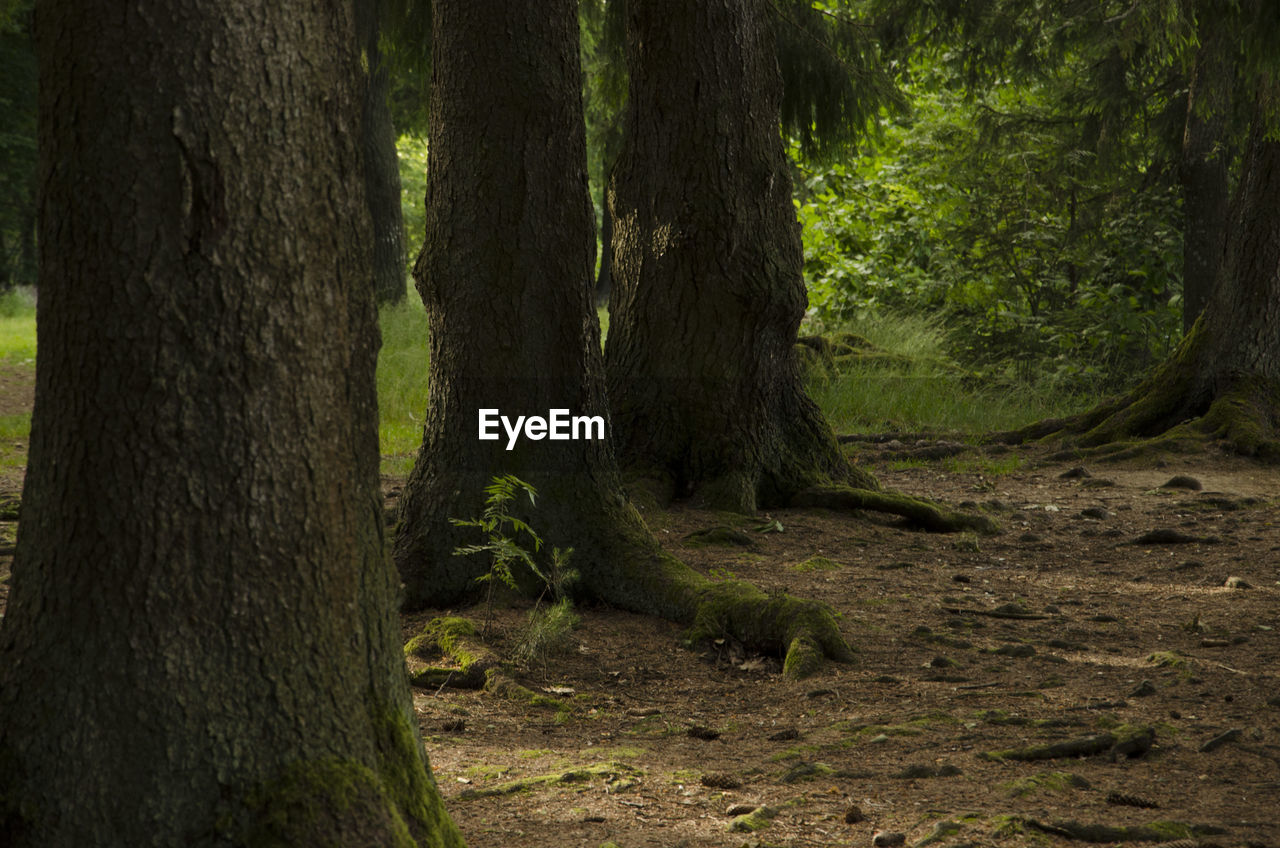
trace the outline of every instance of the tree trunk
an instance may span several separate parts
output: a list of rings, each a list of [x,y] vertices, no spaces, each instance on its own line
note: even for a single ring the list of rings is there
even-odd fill
[[[0,631],[0,843],[17,846],[413,845],[461,845],[430,776],[408,695],[396,613],[397,581],[383,550],[374,382],[377,338],[359,149],[360,96],[354,27],[348,5],[142,3],[119,9],[105,25],[101,8],[85,1],[42,5],[37,21],[40,69],[39,354],[28,473],[9,603]]]
[[[1199,31],[1201,43],[1197,51],[1187,98],[1187,112],[1179,172],[1183,196],[1184,231],[1183,252],[1183,332],[1188,334],[1207,303],[1222,259],[1226,238],[1226,225],[1229,208],[1227,130],[1234,73],[1229,51],[1233,49],[1224,27],[1216,17],[1202,10]]]
[[[367,69],[363,94],[363,144],[366,196],[373,229],[372,250],[374,288],[378,303],[399,303],[406,297],[406,240],[401,200],[401,185],[395,131],[388,99],[390,80],[389,70],[379,48],[380,24],[378,17],[378,3],[373,0],[362,0],[356,3],[357,35]]]
[[[636,0],[628,6],[629,101],[625,137],[609,191],[613,224],[612,288],[607,358],[608,388],[620,465],[664,498],[689,496],[708,505],[741,511],[787,503],[793,495],[818,481],[850,481],[852,473],[819,411],[804,390],[794,346],[806,303],[799,227],[792,202],[790,176],[778,126],[781,89],[767,4],[761,0],[662,1]],[[868,474],[855,481],[874,488]]]
[[[433,74],[426,207],[426,240],[413,272],[429,316],[430,386],[422,448],[402,498],[402,523],[396,541],[396,557],[407,585],[410,606],[445,602],[470,589],[476,563],[450,556],[454,545],[470,539],[448,521],[480,514],[485,483],[495,474],[513,473],[540,488],[542,500],[575,524],[619,492],[608,440],[521,441],[508,451],[505,432],[495,441],[478,440],[478,409],[497,409],[505,416],[546,416],[552,408],[606,420],[598,324],[592,304],[593,226],[587,184],[574,4],[569,0],[546,4],[440,0],[433,4]]]
[[[623,496],[610,444],[598,326],[592,301],[593,223],[588,191],[574,0],[523,2],[437,0],[433,5],[433,78],[426,208],[427,238],[413,272],[430,319],[430,392],[422,449],[404,492],[395,550],[410,607],[452,604],[476,591],[475,581],[490,565],[479,557],[453,556],[457,545],[476,541],[473,528],[455,528],[449,519],[476,517],[483,510],[484,487],[494,475],[514,474],[539,489],[538,508],[524,517],[550,545],[574,548],[570,565],[582,574],[578,592],[617,606],[690,624],[698,636],[731,634],[753,647],[787,654],[790,674],[809,674],[826,655],[845,659],[850,655],[829,612],[816,604],[764,593],[738,582],[714,583],[661,551]],[[565,440],[519,438],[509,451],[505,432],[495,441],[478,439],[479,409],[494,409],[513,420],[561,409],[574,416],[600,417],[606,438]]]

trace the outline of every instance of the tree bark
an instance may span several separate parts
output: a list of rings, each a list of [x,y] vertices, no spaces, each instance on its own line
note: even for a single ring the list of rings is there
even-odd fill
[[[818,409],[805,392],[794,347],[806,304],[799,227],[792,202],[790,174],[778,127],[781,89],[767,4],[759,0],[662,1],[636,0],[628,6],[629,101],[625,136],[609,191],[613,224],[612,286],[607,359],[608,388],[620,466],[664,499],[690,497],[707,505],[748,512],[760,506],[785,505],[794,494],[818,482],[849,481],[875,488],[869,475],[854,476]]]
[[[361,0],[356,3],[357,33],[366,71],[363,95],[363,144],[366,196],[373,229],[372,248],[374,288],[378,302],[390,304],[404,301],[406,294],[406,240],[401,198],[401,186],[395,131],[388,99],[391,74],[379,48],[380,30],[376,0]]]
[[[1187,97],[1187,112],[1179,171],[1183,197],[1184,232],[1183,249],[1183,332],[1188,334],[1208,301],[1224,253],[1229,202],[1227,132],[1234,75],[1230,52],[1234,48],[1225,27],[1208,9],[1202,9],[1198,28],[1201,44],[1197,50]]]
[[[164,3],[145,1],[111,12],[86,2],[45,3],[37,18],[40,72],[39,355],[28,473],[8,610],[0,627],[0,843],[17,846],[413,845],[461,845],[431,778],[409,700],[396,613],[398,583],[383,550],[374,375],[378,343],[359,147],[360,82],[350,5]]]
[[[609,436],[598,325],[593,305],[593,214],[589,200],[574,1],[437,0],[433,5],[433,79],[426,207],[427,239],[413,272],[430,320],[430,390],[423,446],[403,494],[395,551],[410,607],[443,606],[477,593],[475,581],[490,565],[478,556],[454,557],[455,546],[475,541],[472,529],[460,530],[449,521],[482,514],[485,485],[496,475],[513,474],[538,488],[538,509],[523,516],[550,546],[573,547],[571,566],[581,573],[578,593],[637,612],[662,616],[693,626],[696,636],[731,634],[756,648],[787,654],[790,674],[811,673],[826,655],[846,660],[850,654],[829,611],[818,605],[781,596],[771,597],[744,583],[715,583],[662,552],[622,493]],[[508,450],[508,439],[479,440],[479,409],[496,409],[506,416],[546,416],[552,408],[603,420],[606,438],[556,441],[521,438]]]

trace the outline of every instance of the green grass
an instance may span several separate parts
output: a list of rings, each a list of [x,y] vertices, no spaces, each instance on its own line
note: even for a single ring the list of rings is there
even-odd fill
[[[377,385],[380,419],[379,434],[384,473],[407,476],[422,440],[422,423],[427,405],[429,356],[426,313],[416,293],[410,293],[401,304],[381,308],[379,318],[382,335],[382,344],[377,365]]]
[[[36,352],[35,303],[33,295],[27,290],[14,290],[0,296],[0,363],[9,364],[34,364]]]
[[[947,331],[937,319],[908,315],[904,316],[879,316],[854,322],[838,330],[858,334],[894,357],[845,363],[836,376],[815,375],[809,382],[810,392],[838,433],[893,431],[952,431],[978,433],[1011,429],[1048,417],[1062,416],[1087,407],[1096,399],[1065,395],[1047,386],[982,384],[949,361],[947,354]]]

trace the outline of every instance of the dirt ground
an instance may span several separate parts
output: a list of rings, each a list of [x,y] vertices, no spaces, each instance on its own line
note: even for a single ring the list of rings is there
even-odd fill
[[[684,509],[647,515],[653,531],[671,551],[714,576],[731,576],[830,604],[858,658],[800,683],[782,679],[778,658],[746,655],[729,640],[696,649],[684,647],[676,625],[603,608],[585,608],[565,651],[521,673],[522,682],[557,699],[558,706],[535,706],[469,690],[414,690],[422,730],[446,804],[473,848],[544,846],[829,846],[887,844],[958,846],[1055,845],[1280,846],[1280,471],[1217,455],[1166,458],[1143,464],[1040,463],[1032,452],[904,462],[922,446],[903,440],[849,447],[888,487],[988,513],[1004,528],[998,536],[929,534],[886,516],[783,509],[748,519]],[[491,641],[500,652],[513,650],[528,607],[498,607]],[[727,523],[747,532],[751,546],[693,546],[687,534]],[[434,613],[405,617],[405,637],[418,633]],[[12,548],[0,543],[0,577],[7,578]],[[0,482],[0,500],[18,493],[8,477]],[[482,621],[483,609],[452,611]],[[1045,746],[1074,742],[1074,752]]]

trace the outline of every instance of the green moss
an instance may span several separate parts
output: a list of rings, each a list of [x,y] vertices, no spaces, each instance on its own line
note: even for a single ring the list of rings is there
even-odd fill
[[[842,564],[821,556],[815,556],[804,561],[790,566],[790,569],[799,572],[835,571],[844,567]]]
[[[752,812],[735,817],[728,826],[729,832],[746,833],[751,833],[760,831],[769,827],[772,819],[777,816],[778,811],[766,805],[762,805]]]
[[[785,645],[784,674],[793,678],[808,676],[819,668],[825,656],[844,662],[852,659],[852,652],[842,638],[835,620],[829,609],[815,602],[797,599],[786,595],[768,595],[753,585],[742,581],[730,580],[702,585],[693,624],[686,637],[692,644],[731,635],[751,649],[774,651]]]
[[[1176,651],[1162,651],[1149,654],[1146,658],[1146,662],[1152,665],[1163,668],[1180,669],[1189,669],[1193,664],[1191,660]]]
[[[1043,792],[1060,793],[1075,789],[1085,789],[1090,788],[1089,782],[1080,776],[1066,772],[1054,771],[1040,773],[1000,784],[1000,789],[1013,797],[1023,798]]]
[[[462,848],[464,840],[446,811],[408,710],[389,706],[371,711],[371,716],[378,743],[378,773],[390,799],[404,816],[413,835],[424,848]]]
[[[374,844],[411,848],[417,845],[406,823],[376,774],[364,764],[338,758],[292,764],[278,779],[254,792],[249,799],[253,822],[242,843],[249,848],[289,848],[300,845],[340,847],[355,844]]]

